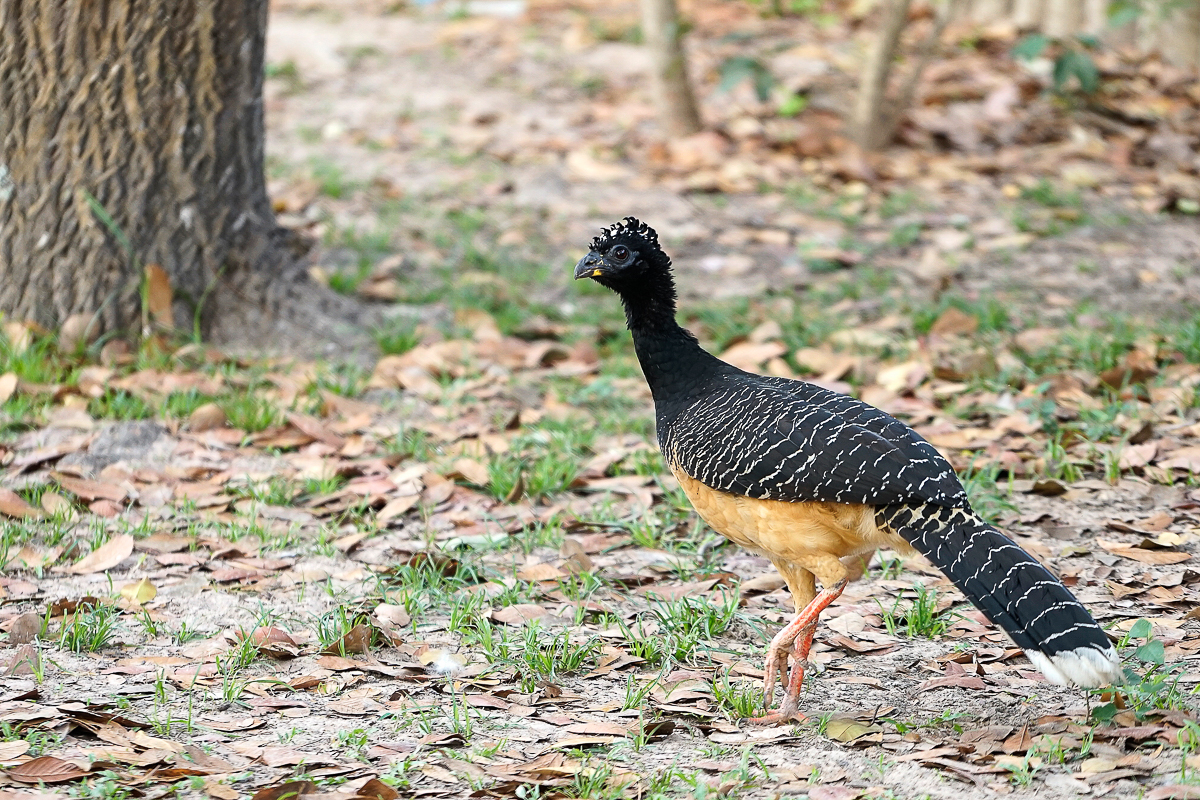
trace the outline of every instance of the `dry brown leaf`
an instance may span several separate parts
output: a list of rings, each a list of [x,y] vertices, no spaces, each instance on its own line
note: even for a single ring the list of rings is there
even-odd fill
[[[265,655],[274,658],[281,659],[294,658],[299,654],[300,650],[299,646],[289,633],[279,628],[268,626],[261,626],[251,631],[247,638]]]
[[[113,568],[126,558],[132,555],[134,539],[131,534],[121,534],[112,538],[106,543],[72,566],[67,568],[68,573],[80,575],[104,571]]]
[[[324,649],[322,653],[326,655],[363,654],[369,652],[373,631],[372,625],[364,624],[357,624],[341,638]]]
[[[203,780],[204,793],[219,800],[237,800],[241,797],[241,793],[232,787],[220,782],[217,778],[211,777],[205,777]]]
[[[1190,784],[1172,784],[1155,788],[1143,796],[1147,800],[1200,800],[1200,785]]]
[[[13,353],[18,355],[24,352],[32,342],[32,329],[29,323],[10,321],[0,325],[0,329],[9,342],[10,348]]]
[[[396,800],[399,796],[399,792],[395,789],[377,778],[373,777],[360,787],[355,796],[367,800]]]
[[[411,391],[427,399],[439,398],[444,393],[441,384],[425,369],[419,366],[408,365],[401,368],[395,375],[395,384],[403,389]]]
[[[811,800],[855,800],[864,794],[864,790],[842,785],[819,785],[808,788],[807,793]]]
[[[227,717],[215,718],[204,718],[204,724],[209,727],[226,732],[241,732],[261,727],[265,724],[262,719],[251,716],[246,717],[226,718]]]
[[[7,628],[9,645],[21,645],[30,643],[37,637],[41,630],[43,618],[35,612],[30,611],[22,614],[14,619]]]
[[[787,347],[781,342],[773,342],[755,343],[747,341],[733,345],[721,354],[720,358],[728,363],[748,371],[755,371],[768,361],[781,356],[787,352]]]
[[[291,800],[311,794],[317,793],[318,789],[315,783],[305,780],[291,781],[277,786],[260,789],[252,795],[251,800]]]
[[[333,448],[339,450],[346,445],[345,439],[332,431],[321,421],[308,415],[296,412],[289,412],[286,417],[290,423],[304,434]]]
[[[403,630],[411,621],[410,616],[402,606],[384,603],[376,607],[373,614],[373,623],[377,629],[385,637],[394,645],[400,644],[403,640]]]
[[[514,504],[520,501],[526,490],[523,472],[519,472],[516,481],[504,498],[504,502],[510,504]]]
[[[1144,549],[1136,545],[1108,541],[1098,540],[1100,547],[1114,555],[1151,565],[1165,565],[1181,563],[1190,559],[1190,555],[1184,552],[1162,549]]]
[[[542,606],[535,604],[514,604],[503,608],[492,610],[491,619],[496,622],[511,625],[520,625],[549,616],[549,611]]]
[[[839,380],[843,378],[856,366],[860,359],[854,356],[824,348],[801,348],[794,352],[794,360],[802,367],[812,372],[820,375],[822,380]]]
[[[880,370],[876,376],[876,383],[894,394],[902,394],[911,392],[919,386],[928,377],[929,371],[927,365],[922,362],[913,360],[889,367]]]
[[[87,501],[103,499],[115,502],[121,502],[128,496],[128,492],[125,488],[106,482],[74,477],[60,473],[53,473],[54,477],[64,489]]]
[[[29,750],[31,746],[30,742],[26,740],[14,740],[16,741],[0,742],[0,763],[10,762],[18,758]]]
[[[566,577],[566,573],[561,570],[552,564],[546,563],[529,564],[516,573],[516,577],[521,580],[529,582],[552,581]]]
[[[1023,726],[1021,729],[1005,739],[1000,748],[1007,754],[1024,753],[1032,747],[1033,742],[1027,726]]]
[[[375,607],[374,614],[379,621],[392,626],[401,627],[407,626],[411,620],[410,615],[403,606],[385,603],[381,603]]]
[[[186,746],[180,743],[151,736],[140,730],[135,729],[129,732],[130,739],[135,746],[148,750],[162,750],[174,753],[183,752]]]
[[[1099,377],[1102,382],[1113,388],[1119,389],[1126,385],[1141,384],[1158,375],[1158,371],[1153,354],[1143,350],[1135,349],[1126,353],[1122,363],[1102,372]]]
[[[469,458],[459,458],[453,462],[453,471],[445,476],[450,479],[462,479],[477,486],[488,486],[490,479],[488,467],[480,462]]]
[[[977,317],[966,313],[954,306],[950,306],[936,319],[930,329],[930,334],[943,336],[964,335],[972,334],[978,329],[979,321]]]
[[[393,519],[402,515],[414,507],[420,499],[420,495],[406,495],[389,500],[379,511],[376,516],[378,521],[383,522]]]
[[[1175,515],[1165,511],[1159,511],[1151,516],[1138,522],[1138,525],[1144,530],[1155,532],[1165,531],[1175,520]],[[1164,534],[1168,536],[1174,536],[1174,534]]]
[[[762,574],[741,583],[740,588],[742,595],[768,593],[786,586],[786,582],[778,572],[771,572]]]
[[[1069,488],[1065,483],[1057,479],[1051,478],[1044,478],[1033,481],[1029,491],[1032,493],[1047,496],[1059,496],[1065,494]]]
[[[188,429],[196,433],[208,431],[223,427],[227,421],[226,414],[219,405],[210,402],[200,405],[188,417]]]
[[[33,784],[42,783],[56,783],[74,780],[90,774],[90,770],[79,766],[71,762],[52,756],[41,756],[5,770],[5,774],[10,778],[21,783]]]
[[[0,515],[18,519],[43,516],[41,511],[28,503],[13,491],[0,487]]]
[[[1130,445],[1121,450],[1119,458],[1119,466],[1122,471],[1145,466],[1154,462],[1160,444],[1156,440],[1142,444]]]
[[[11,676],[36,675],[41,671],[41,660],[39,648],[30,643],[19,646],[5,667],[4,674]]]
[[[47,490],[41,495],[40,504],[43,510],[52,515],[59,514],[66,516],[73,516],[73,507],[71,501],[62,495],[52,490]]]
[[[571,573],[590,572],[595,569],[595,563],[585,551],[582,544],[576,539],[572,537],[564,537],[559,553],[564,557],[563,568]]]
[[[916,761],[959,754],[958,747],[937,747],[924,750],[918,750],[894,757],[892,760],[896,762]]]
[[[897,643],[879,642],[868,642],[860,641],[841,635],[835,635],[828,638],[829,643],[848,651],[863,654],[870,653],[879,655],[895,649]]]
[[[1085,760],[1079,764],[1079,772],[1084,773],[1098,773],[1111,771],[1117,768],[1117,764],[1115,760],[1102,757],[1092,757]]]

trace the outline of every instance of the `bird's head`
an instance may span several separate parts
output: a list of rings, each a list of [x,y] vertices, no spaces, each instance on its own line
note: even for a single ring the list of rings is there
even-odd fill
[[[670,280],[671,260],[660,248],[656,231],[634,217],[627,217],[622,221],[602,230],[601,234],[592,240],[590,252],[577,263],[574,273],[575,279],[590,278],[626,297],[633,295],[661,291],[665,282],[673,302],[674,292]]]

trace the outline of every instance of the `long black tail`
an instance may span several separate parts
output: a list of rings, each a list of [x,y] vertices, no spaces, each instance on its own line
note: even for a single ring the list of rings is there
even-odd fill
[[[930,504],[916,505],[891,505],[877,508],[876,524],[893,530],[936,565],[989,620],[1003,628],[1047,679],[1060,684],[1093,687],[1124,682],[1117,652],[1090,614],[1057,578],[1015,543],[968,508],[952,508]]]

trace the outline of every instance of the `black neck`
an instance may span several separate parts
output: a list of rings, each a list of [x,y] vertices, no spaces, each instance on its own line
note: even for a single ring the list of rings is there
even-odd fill
[[[631,332],[639,361],[657,405],[675,393],[680,385],[694,382],[710,371],[721,366],[721,362],[702,349],[694,336],[676,322],[673,292],[661,294],[640,293],[635,297],[622,296],[629,328]]]

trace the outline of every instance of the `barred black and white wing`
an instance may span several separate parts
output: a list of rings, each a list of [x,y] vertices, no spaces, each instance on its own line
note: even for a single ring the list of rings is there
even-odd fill
[[[1122,683],[1122,670],[1117,652],[1087,610],[1059,580],[1018,545],[968,508],[951,508],[928,504],[884,506],[876,511],[877,524],[895,531],[939,568],[989,620],[1003,628],[1043,674],[1054,683],[1090,687]]]
[[[710,488],[750,497],[794,501],[817,501],[881,505],[912,500],[959,507],[967,503],[966,496],[952,468],[932,446],[899,420],[858,400],[800,381],[763,378],[735,371],[677,412],[660,418],[659,437],[664,457]]]

